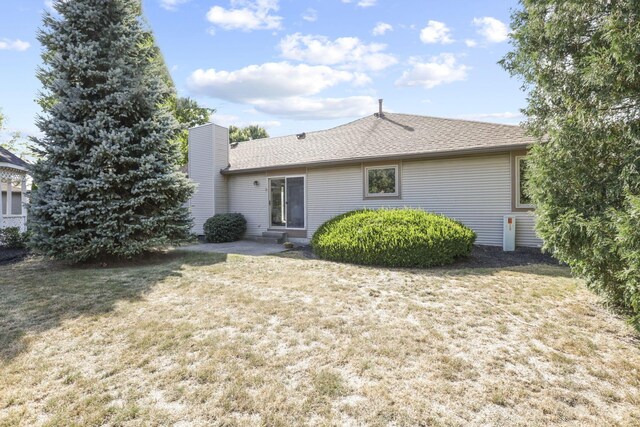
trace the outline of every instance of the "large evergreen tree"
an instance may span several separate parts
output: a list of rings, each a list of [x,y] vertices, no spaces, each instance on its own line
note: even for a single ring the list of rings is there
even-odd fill
[[[627,310],[636,324],[640,327],[640,2],[633,0],[521,0],[521,6],[512,16],[512,42],[515,48],[502,62],[508,71],[521,78],[528,93],[527,128],[543,142],[532,150],[530,166],[529,192],[537,208],[537,230],[547,247],[559,259],[566,262],[595,289],[605,295],[614,304]]]
[[[131,257],[151,249],[181,241],[188,237],[191,223],[189,213],[184,204],[192,194],[193,186],[178,169],[179,152],[172,140],[176,133],[176,122],[169,110],[171,91],[163,80],[151,34],[143,23],[140,0],[58,0],[53,3],[59,15],[46,14],[39,39],[44,48],[43,65],[38,74],[44,88],[40,103],[45,113],[37,120],[44,137],[37,141],[43,157],[34,165],[33,174],[37,188],[31,195],[30,222],[34,246],[48,255],[77,261],[108,256]]]

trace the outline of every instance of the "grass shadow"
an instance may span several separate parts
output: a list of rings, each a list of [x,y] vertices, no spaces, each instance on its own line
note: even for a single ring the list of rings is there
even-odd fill
[[[18,263],[3,267],[0,277],[0,361],[8,361],[27,350],[29,345],[27,337],[57,327],[64,321],[80,317],[101,315],[112,311],[119,301],[134,301],[142,299],[154,286],[168,277],[181,275],[181,270],[186,266],[206,266],[226,261],[226,254],[206,253],[169,252],[150,254],[132,261],[121,261],[106,263],[90,263],[71,265],[62,262],[48,261],[38,257],[32,257]]]

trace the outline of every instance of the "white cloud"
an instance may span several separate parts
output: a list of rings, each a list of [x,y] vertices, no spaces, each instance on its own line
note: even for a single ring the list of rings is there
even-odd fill
[[[466,65],[458,64],[455,55],[448,53],[444,53],[432,58],[427,62],[422,62],[415,58],[411,59],[412,68],[404,72],[400,78],[396,81],[396,86],[405,86],[412,87],[419,86],[430,89],[439,85],[467,79],[467,73],[470,68]]]
[[[356,4],[360,7],[364,7],[363,8],[374,6],[377,2],[377,0],[361,0]]]
[[[19,39],[14,40],[6,39],[0,39],[0,50],[24,51],[30,48],[30,43],[23,41]]]
[[[309,22],[314,22],[318,19],[318,14],[316,10],[312,8],[308,8],[302,15],[302,19]]]
[[[244,127],[252,125],[257,125],[262,127],[268,130],[277,127],[281,126],[281,122],[276,120],[265,120],[263,121],[257,120],[250,121],[244,120],[239,117],[235,115],[220,114],[216,113],[211,116],[211,120],[218,125],[225,127],[234,126],[240,127]]]
[[[220,6],[214,6],[208,11],[207,16],[208,21],[226,30],[240,30],[244,31],[261,30],[276,30],[281,28],[282,24],[282,17],[270,13],[279,9],[278,0],[231,0],[231,8],[227,9]]]
[[[465,39],[465,41],[464,41],[466,46],[472,48],[477,46],[477,41],[472,39]]]
[[[433,20],[429,20],[426,27],[421,30],[420,34],[420,38],[423,43],[428,44],[449,44],[454,42],[450,35],[450,30],[445,23]]]
[[[369,7],[376,5],[377,1],[378,0],[360,0],[357,2],[357,6],[364,8]],[[351,0],[342,0],[343,3],[350,3],[353,1]]]
[[[316,35],[304,35],[297,33],[283,38],[279,45],[282,57],[298,61],[324,65],[335,65],[347,69],[369,70],[378,71],[397,63],[397,59],[392,55],[382,52],[386,49],[386,45],[377,43],[366,44],[356,37],[343,37],[331,40],[324,36]]]
[[[378,22],[374,28],[373,27],[372,33],[374,36],[378,36],[383,35],[388,31],[392,31],[393,29],[392,25],[382,22]]]
[[[160,0],[160,6],[165,9],[170,11],[174,11],[177,10],[178,6],[179,6],[186,3],[191,0]]]
[[[343,98],[317,98],[295,97],[286,98],[278,100],[259,100],[254,103],[256,110],[265,113],[277,116],[303,120],[334,119],[354,117],[360,117],[368,115],[377,110],[377,100],[369,96],[354,96]]]
[[[507,25],[496,18],[491,17],[473,18],[473,24],[479,27],[478,33],[485,38],[486,41],[492,43],[498,43],[507,40],[509,32]]]
[[[327,88],[343,83],[362,84],[365,78],[361,74],[338,70],[325,66],[312,66],[304,64],[292,65],[286,61],[277,63],[267,63],[260,65],[251,65],[235,71],[218,71],[214,69],[205,70],[201,69],[194,71],[188,79],[188,87],[194,94],[205,95],[235,102],[251,102],[257,99],[279,99],[289,97],[314,95]]]

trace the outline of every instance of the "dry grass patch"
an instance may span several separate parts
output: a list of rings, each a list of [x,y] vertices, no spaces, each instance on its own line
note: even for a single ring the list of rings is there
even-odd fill
[[[83,267],[77,269],[33,259],[4,268],[0,280],[0,425],[160,425],[180,423],[187,425],[628,425],[640,424],[640,348],[637,335],[625,322],[602,307],[598,299],[560,267],[540,265],[499,270],[439,270],[421,271],[378,269],[282,257],[248,257],[207,254],[176,254],[117,268]]]

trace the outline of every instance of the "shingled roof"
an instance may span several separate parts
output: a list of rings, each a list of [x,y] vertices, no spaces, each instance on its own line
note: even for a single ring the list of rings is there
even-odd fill
[[[230,167],[224,172],[230,173],[327,164],[342,164],[373,160],[392,159],[423,158],[475,153],[504,151],[526,147],[534,143],[533,139],[527,136],[522,128],[518,126],[394,113],[385,113],[382,118],[372,115],[331,129],[307,133],[302,136],[294,135],[254,140],[239,143],[230,149]]]
[[[28,168],[28,164],[23,160],[9,151],[1,147],[0,148],[0,164],[4,163],[7,164],[24,168]]]

